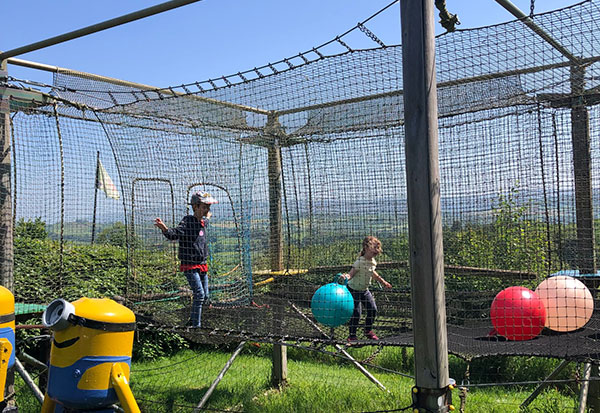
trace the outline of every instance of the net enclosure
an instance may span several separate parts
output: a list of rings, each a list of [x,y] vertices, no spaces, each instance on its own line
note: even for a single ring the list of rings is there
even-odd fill
[[[66,70],[57,70],[51,90],[40,102],[9,98],[12,142],[11,187],[14,206],[15,295],[17,302],[41,304],[56,297],[107,296],[116,298],[135,311],[140,328],[177,329],[197,342],[246,338],[261,341],[346,342],[347,325],[329,328],[315,321],[309,304],[316,289],[349,271],[361,251],[364,236],[380,238],[384,252],[377,257],[377,272],[393,286],[388,290],[372,282],[378,310],[374,327],[382,345],[412,346],[412,321],[404,137],[402,46],[385,44],[363,24],[319,47],[269,65],[217,79],[161,89],[137,87]],[[598,215],[594,208],[600,200],[600,171],[595,161],[599,156],[600,10],[597,1],[586,1],[564,9],[535,16],[535,24],[561,47],[553,45],[521,21],[450,33],[436,39],[440,186],[444,240],[446,305],[449,352],[467,358],[488,355],[540,355],[575,360],[597,358],[600,348],[600,319],[593,307],[597,289]],[[517,285],[535,291],[541,282],[560,271],[577,280],[594,298],[585,302],[585,322],[566,332],[546,328],[530,340],[510,340],[493,329],[490,309],[497,293]],[[191,212],[189,198],[197,191],[206,191],[219,201],[206,224],[210,298],[202,311],[202,329],[185,329],[193,296],[179,266],[178,243],[167,240],[153,224],[158,216],[171,228]],[[374,41],[374,48],[353,49],[350,38],[361,31]],[[12,78],[11,89],[24,92],[23,83]]]

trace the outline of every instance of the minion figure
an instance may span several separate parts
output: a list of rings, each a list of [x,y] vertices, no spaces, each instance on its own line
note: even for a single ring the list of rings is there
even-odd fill
[[[4,287],[0,286],[0,402],[4,401],[5,386],[8,369],[14,366],[15,360],[15,329],[14,296],[9,290]]]
[[[102,412],[114,412],[113,404],[120,402],[122,408],[128,413],[141,412],[129,387],[130,366],[135,326],[135,316],[132,311],[110,299],[93,299],[85,297],[71,303],[60,299],[53,300],[46,309],[42,317],[43,325],[53,330],[47,390],[42,407],[41,413],[83,412],[92,410],[97,413]]]

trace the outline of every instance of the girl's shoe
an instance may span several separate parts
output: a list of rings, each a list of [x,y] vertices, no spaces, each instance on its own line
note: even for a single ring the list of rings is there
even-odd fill
[[[379,339],[375,333],[371,330],[365,333],[366,337],[372,340],[379,340]]]

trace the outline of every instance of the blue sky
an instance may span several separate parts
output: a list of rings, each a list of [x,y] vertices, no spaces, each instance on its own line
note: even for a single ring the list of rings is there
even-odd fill
[[[205,0],[82,38],[15,57],[41,63],[123,79],[160,87],[206,80],[250,69],[307,51],[336,37],[389,4],[391,0]],[[9,50],[78,29],[158,4],[164,1],[122,0],[82,1],[67,0],[22,0],[5,2],[3,10],[2,35],[0,39],[0,50]],[[447,0],[448,11],[459,15],[461,29],[478,27],[513,20],[512,16],[493,0]],[[367,24],[368,28],[387,44],[400,43],[399,6],[397,4]],[[15,77],[50,83],[52,78],[49,74],[9,65],[9,74]],[[575,4],[575,0],[539,0],[535,2],[536,13]],[[364,36],[351,46],[353,48],[377,46]],[[530,1],[513,0],[514,4],[528,15],[530,7]],[[445,31],[438,24],[438,33]]]

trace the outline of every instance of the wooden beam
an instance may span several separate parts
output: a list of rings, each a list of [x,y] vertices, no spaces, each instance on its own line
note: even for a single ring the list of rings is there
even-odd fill
[[[2,150],[0,158],[0,281],[2,285],[12,292],[14,291],[14,284],[13,221],[12,196],[11,171],[12,159],[11,160],[12,150],[10,107],[14,94],[20,95],[18,89],[6,88],[0,88],[0,136],[2,140],[1,145]],[[6,61],[0,61],[0,71],[6,74]]]
[[[438,122],[435,56],[435,37],[434,2],[427,0],[401,0],[402,54],[405,119],[405,146],[412,302],[416,391],[413,400],[418,411],[446,412],[450,401],[446,317],[444,287],[444,272],[440,194],[440,180],[438,154]]]
[[[277,118],[273,116],[269,116],[265,130],[265,136],[271,138],[271,144],[268,149],[268,172],[269,194],[269,211],[270,233],[269,241],[271,270],[276,271],[283,270],[283,251],[282,228],[282,188],[281,181],[282,175],[281,152],[281,147],[279,143],[279,138],[282,131]]]
[[[578,265],[580,274],[596,274],[594,239],[593,197],[592,192],[590,136],[589,114],[585,105],[581,102],[571,108],[571,128],[573,155],[573,163],[575,190],[576,218],[578,254]],[[570,79],[571,87],[571,93],[576,96],[584,94],[585,84],[585,67],[572,66]]]

